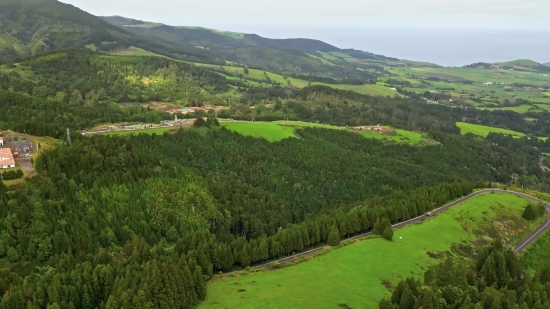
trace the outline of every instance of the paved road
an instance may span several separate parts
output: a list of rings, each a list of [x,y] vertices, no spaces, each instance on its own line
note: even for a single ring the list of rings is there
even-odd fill
[[[539,199],[522,193],[511,191],[495,189],[486,189],[478,191],[445,205],[430,212],[431,216],[434,216],[447,210],[452,207],[457,205],[477,196],[494,192],[497,193],[503,193],[512,194],[524,198],[539,202]],[[514,248],[514,252],[522,251],[523,250],[541,235],[550,227],[550,205],[546,204],[547,217],[544,223],[543,223],[528,236],[523,240]],[[277,262],[282,263],[295,259],[295,258],[313,253],[323,249],[323,247],[320,247],[313,249],[268,263],[252,267],[253,268],[259,268],[271,265]],[[424,221],[428,216],[423,215],[391,226],[395,229],[401,228],[418,222]],[[343,240],[346,241],[364,237],[370,235],[371,232],[359,235]]]

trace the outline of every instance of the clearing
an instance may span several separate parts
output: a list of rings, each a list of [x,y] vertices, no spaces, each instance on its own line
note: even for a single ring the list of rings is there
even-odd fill
[[[360,132],[361,135],[367,138],[372,138],[390,141],[394,141],[400,143],[406,143],[417,144],[427,142],[429,141],[420,133],[409,131],[397,129],[383,134],[375,132]]]
[[[297,137],[294,130],[306,127],[314,127],[330,129],[344,130],[346,128],[327,125],[304,122],[290,121],[262,122],[233,121],[231,122],[221,122],[221,125],[233,131],[246,136],[258,137],[262,137],[271,142],[279,141],[288,138],[293,138]],[[429,140],[420,133],[410,131],[395,129],[387,127],[381,127],[381,132],[369,131],[358,131],[357,128],[350,128],[349,132],[357,133],[367,138],[373,138],[388,141],[394,141],[400,143],[423,144],[429,143]]]
[[[456,125],[461,129],[461,134],[465,134],[470,133],[486,137],[490,132],[512,135],[515,137],[522,137],[526,135],[523,133],[511,130],[480,125],[462,122],[457,122]]]
[[[394,286],[403,278],[413,275],[421,278],[427,266],[438,263],[437,255],[450,250],[452,244],[458,242],[477,242],[483,236],[488,241],[487,235],[494,237],[498,234],[504,234],[509,239],[516,239],[520,233],[524,235],[539,222],[528,225],[521,217],[525,207],[530,201],[508,194],[498,194],[494,193],[475,197],[440,214],[422,223],[396,230],[393,243],[380,238],[371,238],[332,251],[303,263],[278,270],[238,276],[217,281],[208,285],[207,299],[201,304],[200,308],[336,308],[377,308],[380,299],[391,294],[385,285]]]
[[[258,137],[262,137],[271,142],[279,141],[286,138],[295,138],[294,130],[305,127],[317,127],[331,129],[344,129],[338,127],[327,125],[303,122],[287,121],[279,121],[277,122],[221,122],[221,125],[230,130],[246,136]]]

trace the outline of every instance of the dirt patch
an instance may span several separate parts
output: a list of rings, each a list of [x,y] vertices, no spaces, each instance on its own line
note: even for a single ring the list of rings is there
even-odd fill
[[[391,283],[391,281],[385,279],[381,279],[380,277],[381,283],[381,284],[387,288],[387,289],[391,291],[394,290],[396,286]]]
[[[19,167],[24,173],[30,173],[35,171],[34,167],[33,167],[31,162],[31,158],[16,158],[15,161],[16,163]]]
[[[338,303],[338,307],[345,309],[354,309],[348,305],[344,303],[340,303],[339,305]]]
[[[443,259],[445,257],[445,253],[443,252],[434,252],[428,251],[427,253],[430,258],[437,259]]]

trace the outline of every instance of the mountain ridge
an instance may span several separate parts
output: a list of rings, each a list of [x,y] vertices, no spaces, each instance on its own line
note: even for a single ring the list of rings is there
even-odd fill
[[[175,44],[149,38],[142,37],[113,25],[72,5],[53,0],[0,0],[0,58],[4,60],[35,55],[49,51],[76,48],[82,49],[86,47],[103,51],[107,51],[122,47],[134,46],[149,50],[155,53],[181,60],[213,61],[216,57],[212,52],[201,50],[193,46],[182,44]]]

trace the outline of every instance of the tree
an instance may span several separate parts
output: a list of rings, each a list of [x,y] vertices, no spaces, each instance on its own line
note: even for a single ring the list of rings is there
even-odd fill
[[[393,241],[393,237],[394,233],[392,228],[390,227],[386,227],[382,235],[385,239],[389,241]]]
[[[83,101],[82,95],[80,91],[78,90],[74,90],[71,94],[69,101],[69,104],[73,106],[78,106],[82,105]]]
[[[10,247],[7,252],[7,256],[8,258],[11,262],[15,262],[18,261],[20,256],[18,250],[12,247]]]
[[[522,216],[525,220],[532,221],[536,219],[537,217],[537,215],[534,207],[532,204],[528,204],[526,207]]]
[[[244,74],[248,75],[249,73],[249,69],[246,67],[245,66],[243,70]]]
[[[206,296],[206,286],[202,272],[201,268],[198,266],[196,266],[193,275],[194,288],[196,293],[199,300],[204,300]]]
[[[251,253],[250,246],[248,243],[243,246],[240,257],[240,262],[242,267],[250,266],[251,260]]]
[[[411,290],[408,285],[405,284],[402,297],[401,298],[399,304],[399,308],[402,309],[413,309],[413,308],[415,304],[416,300]]]
[[[328,236],[327,243],[330,246],[338,246],[340,243],[340,235],[337,227],[335,226],[337,225],[332,225]]]
[[[381,223],[379,218],[377,218],[374,225],[372,232],[375,235],[380,235],[382,234],[384,230],[381,227]]]

